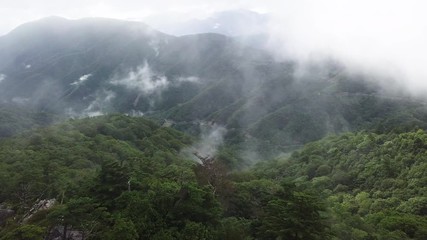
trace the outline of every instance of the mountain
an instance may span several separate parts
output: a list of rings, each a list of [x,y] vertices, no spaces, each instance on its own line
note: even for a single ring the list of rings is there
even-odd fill
[[[186,35],[206,33],[216,33],[233,37],[240,36],[248,36],[266,33],[270,16],[267,14],[262,14],[252,11],[244,9],[235,9],[237,10],[232,10],[217,12],[206,18],[200,19],[192,19],[183,22],[172,19],[168,20],[167,16],[162,15],[149,17],[143,20],[147,22],[147,23],[163,32],[173,35],[179,36]]]
[[[185,21],[179,20],[183,17],[178,16],[176,17],[163,14],[151,16],[143,19],[147,23],[157,29],[168,34],[179,36],[199,34],[210,33],[215,33],[231,37],[236,41],[244,45],[260,49],[264,49],[268,48],[271,35],[269,34],[271,17],[268,13],[263,14],[245,9],[234,9],[236,10],[231,10],[216,12],[205,18],[195,18]]]
[[[92,100],[89,96],[95,93],[102,83],[101,79],[106,78],[117,68],[122,64],[130,67],[136,64],[134,59],[139,59],[139,54],[143,54],[146,59],[155,55],[154,48],[148,45],[155,43],[151,40],[167,41],[168,36],[152,30],[142,24],[117,21],[106,19],[87,19],[79,21],[71,21],[60,18],[54,17],[23,25],[19,27],[6,36],[0,39],[1,59],[0,69],[4,77],[1,88],[2,101],[29,104],[39,108],[62,109],[67,106],[64,102],[77,102],[81,105],[88,104]],[[88,81],[82,88],[80,83],[91,78],[96,78],[96,81]],[[90,99],[81,99],[88,96]]]
[[[329,59],[302,64],[291,60],[277,61],[267,52],[246,46],[227,36],[211,33],[176,37],[159,32],[142,23],[96,18],[74,20],[52,17],[22,25],[7,35],[0,38],[0,101],[4,104],[18,104],[40,111],[75,117],[82,116],[94,116],[111,112],[119,112],[134,115],[146,115],[161,122],[166,121],[178,129],[198,134],[200,122],[209,122],[227,127],[226,142],[230,145],[238,145],[256,152],[286,152],[305,143],[322,138],[327,134],[366,128],[384,132],[397,126],[406,129],[416,127],[426,127],[427,117],[426,105],[423,101],[385,91],[372,76],[351,71],[337,61]]]
[[[0,40],[1,60],[0,71],[2,75],[1,94],[3,102],[27,103],[44,109],[62,110],[67,107],[71,111],[81,111],[91,106],[97,110],[102,110],[102,102],[108,99],[109,94],[127,93],[120,101],[116,101],[109,107],[109,111],[137,110],[146,111],[151,110],[147,98],[138,105],[138,95],[155,95],[171,83],[167,90],[179,93],[170,96],[176,98],[168,100],[174,104],[182,102],[192,97],[200,86],[204,87],[219,79],[234,77],[238,65],[256,59],[261,60],[268,57],[253,50],[241,48],[224,36],[213,34],[196,35],[177,38],[155,31],[140,23],[118,21],[106,19],[88,19],[73,21],[57,18],[49,18],[21,26]],[[162,105],[168,106],[168,101],[162,101]],[[184,90],[186,94],[179,94]],[[131,101],[133,105],[126,105]],[[155,104],[154,110],[159,107]]]
[[[335,59],[325,58],[302,63],[290,59],[277,61],[266,51],[249,47],[234,38],[214,33],[196,34],[177,37],[157,31],[142,23],[97,18],[74,20],[53,17],[22,25],[0,40],[0,240],[31,239],[338,239],[375,240],[404,239],[422,240],[427,238],[426,156],[427,150],[427,106],[425,101],[402,93],[389,81],[378,76],[351,70]],[[381,82],[389,83],[386,88]]]

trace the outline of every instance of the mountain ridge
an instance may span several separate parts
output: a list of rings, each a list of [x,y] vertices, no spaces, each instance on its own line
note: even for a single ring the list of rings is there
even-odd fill
[[[401,95],[392,94],[390,98],[384,98],[382,86],[368,74],[349,71],[346,66],[333,59],[326,59],[302,64],[291,59],[278,61],[266,51],[249,47],[230,37],[213,33],[200,34],[177,37],[161,33],[137,22],[107,19],[59,20],[59,22],[74,25],[58,32],[50,26],[55,19],[49,18],[28,25],[19,31],[25,32],[29,26],[37,33],[30,39],[8,35],[0,38],[0,49],[8,48],[8,52],[0,51],[0,73],[2,77],[0,84],[0,101],[6,104],[23,104],[36,109],[68,116],[92,116],[114,112],[144,114],[160,121],[166,119],[174,123],[181,130],[196,132],[200,121],[215,122],[230,129],[229,139],[262,142],[261,146],[269,145],[278,147],[278,151],[285,146],[300,145],[323,137],[328,134],[365,128],[381,129],[384,122],[393,122],[407,127],[416,123],[418,127],[425,127],[427,120],[426,107],[421,100],[406,101]],[[8,39],[17,38],[13,46],[2,44]],[[45,28],[47,33],[39,30]]]

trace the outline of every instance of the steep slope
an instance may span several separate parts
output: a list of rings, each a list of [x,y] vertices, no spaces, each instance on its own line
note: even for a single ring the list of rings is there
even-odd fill
[[[231,36],[247,36],[264,33],[268,27],[269,14],[262,14],[252,11],[244,9],[235,9],[237,10],[232,10],[217,12],[206,18],[202,19],[191,19],[185,22],[177,21],[173,18],[168,19],[165,15],[152,16],[145,19],[147,23],[163,32],[170,34],[179,36],[192,34],[211,33],[216,33]]]
[[[200,87],[222,78],[232,78],[236,63],[246,62],[258,57],[256,51],[239,47],[228,38],[224,36],[212,34],[189,36],[178,38],[166,35],[151,29],[144,24],[106,19],[86,19],[72,21],[60,18],[48,18],[21,26],[0,39],[0,50],[1,94],[3,101],[30,104],[40,108],[60,111],[67,107],[71,111],[126,111],[133,109],[147,111],[154,107],[148,98],[157,98],[160,90],[167,90],[175,94],[162,94],[168,96],[167,101],[162,101],[162,105],[170,106],[171,102],[175,104],[190,98],[198,91]]]
[[[25,208],[30,206],[38,197],[51,198],[59,196],[63,191],[72,193],[73,189],[83,182],[87,177],[91,177],[102,164],[109,161],[126,161],[130,164],[137,164],[136,159],[149,168],[150,164],[161,164],[174,154],[177,159],[179,150],[191,141],[189,137],[172,129],[164,128],[152,122],[142,118],[133,118],[122,115],[109,115],[100,117],[78,120],[71,120],[62,124],[30,131],[12,138],[7,138],[0,141],[1,148],[0,152],[1,166],[0,181],[2,185],[0,192],[0,202],[12,202]],[[19,192],[20,184],[27,185],[23,192]],[[24,199],[19,197],[25,195]]]
[[[113,72],[122,65],[130,68],[142,63],[144,59],[151,59],[156,53],[150,45],[155,40],[160,42],[168,40],[168,36],[155,31],[142,24],[105,19],[88,19],[73,21],[54,17],[23,25],[0,39],[0,46],[1,52],[0,57],[1,63],[0,68],[4,78],[1,89],[2,98],[7,101],[20,102],[54,110],[69,107],[66,103],[86,106],[91,103],[99,88],[103,86]]]
[[[216,12],[206,18],[200,19],[191,19],[186,21],[182,21],[168,15],[161,14],[145,18],[144,21],[155,28],[161,31],[172,35],[179,36],[195,34],[214,33],[220,34],[232,37],[238,42],[249,46],[261,49],[265,49],[269,44],[271,37],[269,33],[271,16],[266,13],[263,14],[245,9],[234,9],[236,10],[231,10]]]
[[[377,134],[366,132],[350,133],[324,139],[306,145],[301,150],[296,152],[288,159],[282,159],[268,163],[263,163],[254,168],[258,175],[272,178],[290,178],[301,184],[312,184],[327,201],[331,211],[331,223],[336,239],[425,239],[427,235],[427,170],[427,135],[425,131],[420,130],[402,133]]]
[[[68,121],[59,125],[33,131],[11,138],[0,141],[0,213],[0,240],[24,239],[55,239],[80,235],[93,239],[235,239],[240,236],[246,239],[288,237],[297,232],[301,237],[312,236],[324,239],[328,237],[327,222],[318,214],[325,210],[319,199],[305,188],[296,188],[293,184],[263,179],[249,179],[245,181],[234,181],[228,170],[216,158],[198,163],[187,159],[179,152],[191,143],[191,139],[178,131],[158,125],[143,118],[116,114],[106,116]],[[294,223],[286,225],[286,232],[277,227],[276,214],[285,214],[293,219]],[[295,213],[302,208],[309,215],[305,216]],[[275,207],[284,208],[281,212],[274,211]],[[298,228],[302,223],[305,229]],[[257,191],[262,188],[262,195]]]
[[[9,137],[30,129],[47,126],[53,123],[63,120],[60,116],[58,116],[45,112],[35,111],[31,108],[27,108],[14,104],[0,104],[0,138]]]
[[[243,143],[253,149],[275,148],[280,152],[320,138],[327,134],[366,128],[383,131],[401,124],[403,128],[425,127],[427,120],[427,108],[423,101],[383,91],[369,75],[350,72],[337,61],[325,60],[302,65],[292,61],[277,62],[266,52],[247,47],[228,37],[217,34],[203,34],[175,37],[158,32],[141,23],[103,19],[68,20],[60,18],[47,18],[21,26],[0,39],[0,98],[1,102],[25,105],[37,110],[60,113],[69,116],[91,116],[114,112],[119,112],[137,115],[145,114],[161,121],[166,119],[179,129],[194,132],[198,129],[200,121],[215,122],[228,128],[227,143]]]

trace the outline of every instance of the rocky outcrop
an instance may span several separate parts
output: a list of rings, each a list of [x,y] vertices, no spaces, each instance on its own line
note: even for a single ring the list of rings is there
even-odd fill
[[[50,231],[49,236],[45,239],[50,240],[63,240],[64,236],[64,226],[56,226]],[[70,240],[84,240],[83,232],[71,229],[72,230],[69,230],[65,231],[65,239]]]
[[[24,223],[28,221],[33,215],[39,211],[44,210],[50,209],[56,203],[56,199],[45,199],[41,200],[34,205],[33,206],[24,216],[22,222]]]
[[[7,219],[8,219],[14,216],[15,215],[15,211],[10,209],[3,209],[0,205],[0,226],[4,225],[6,223]]]

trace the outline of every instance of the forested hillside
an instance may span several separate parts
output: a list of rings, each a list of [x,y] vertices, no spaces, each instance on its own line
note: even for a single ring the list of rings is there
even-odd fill
[[[1,239],[42,239],[47,236],[52,240],[56,235],[67,237],[77,233],[89,239],[230,239],[273,238],[281,236],[297,239],[324,239],[328,234],[326,218],[322,214],[325,210],[321,201],[306,188],[298,188],[290,181],[260,179],[255,177],[243,178],[229,169],[217,158],[203,159],[198,163],[183,156],[180,152],[183,148],[190,147],[191,138],[170,128],[161,127],[142,118],[134,118],[121,115],[109,116],[70,121],[51,127],[28,132],[0,142],[0,181],[2,185],[0,196],[3,212],[14,212],[13,217],[1,222]],[[282,225],[281,214],[285,214],[293,221]],[[42,201],[54,202],[53,207],[40,207],[50,205]]]
[[[328,56],[315,57],[300,61],[286,56],[278,58],[275,54],[242,43],[242,38],[211,33],[177,36],[162,33],[140,22],[98,18],[70,20],[59,17],[50,17],[21,25],[0,39],[0,240],[183,239],[211,239],[322,240],[326,239],[383,240],[397,239],[427,240],[427,103],[425,98],[409,94],[409,87],[403,87],[398,70],[385,74],[363,70]],[[219,18],[212,18],[201,25],[212,26]],[[217,32],[235,31],[232,25]],[[233,11],[221,17],[232,18]]]
[[[350,133],[327,138],[309,144],[289,157],[261,162],[244,171],[234,171],[222,156],[228,156],[223,152],[214,157],[207,157],[197,154],[196,139],[144,119],[119,115],[108,116],[69,121],[47,128],[34,130],[0,142],[0,181],[2,185],[0,195],[3,211],[14,211],[13,217],[1,223],[1,239],[40,239],[79,234],[88,239],[359,239],[425,239],[427,226],[426,213],[427,209],[426,182],[427,134],[421,130],[404,133],[394,132],[378,134],[368,132]],[[37,205],[46,200],[53,201],[53,206],[43,208]],[[189,148],[198,156],[198,161],[186,154]]]
[[[421,130],[403,133],[393,132],[386,134],[376,134],[368,132],[348,133],[340,136],[330,137],[320,141],[308,144],[300,151],[295,152],[290,158],[282,159],[268,163],[263,163],[253,169],[259,176],[274,178],[290,178],[299,184],[309,184],[320,191],[322,196],[327,200],[331,216],[330,221],[332,229],[337,239],[427,239],[427,134]]]
[[[18,133],[34,128],[46,126],[50,125],[62,119],[61,117],[47,112],[36,111],[30,108],[25,107],[14,104],[0,104],[0,138],[10,137]]]
[[[162,33],[139,22],[97,18],[74,20],[52,17],[22,25],[0,39],[0,102],[24,107],[36,112],[53,113],[67,117],[86,117],[118,112],[127,114],[148,116],[159,121],[167,120],[177,129],[188,132],[197,131],[200,122],[215,122],[231,130],[226,139],[235,142],[250,141],[258,153],[284,152],[311,141],[320,139],[328,134],[367,129],[389,130],[396,127],[415,126],[425,128],[427,120],[427,108],[424,100],[407,96],[396,86],[390,83],[385,90],[378,82],[389,81],[382,77],[354,71],[338,60],[327,57],[303,63],[287,58],[278,61],[267,51],[249,47],[228,36],[208,33],[176,37]]]

